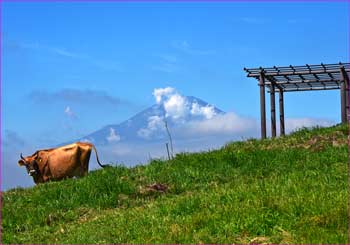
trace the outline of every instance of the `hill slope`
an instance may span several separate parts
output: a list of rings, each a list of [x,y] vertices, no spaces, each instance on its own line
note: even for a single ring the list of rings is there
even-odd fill
[[[3,193],[2,232],[2,243],[253,243],[346,243],[347,215],[346,195],[347,191],[347,127],[343,125],[335,127],[309,130],[302,130],[284,138],[230,143],[219,150],[191,154],[187,153],[179,154],[171,161],[153,160],[150,165],[128,168],[119,166],[93,171],[85,178],[45,184],[27,189],[14,189]]]

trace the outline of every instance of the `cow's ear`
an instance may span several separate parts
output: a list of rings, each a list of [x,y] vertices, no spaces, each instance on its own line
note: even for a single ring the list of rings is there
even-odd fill
[[[25,165],[25,161],[21,159],[21,160],[18,161],[19,166],[21,166]]]

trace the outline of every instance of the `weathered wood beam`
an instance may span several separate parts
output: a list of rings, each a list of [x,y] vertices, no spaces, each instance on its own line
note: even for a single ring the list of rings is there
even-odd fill
[[[275,76],[294,75],[299,75],[316,74],[335,73],[339,73],[339,69],[330,69],[328,70],[307,70],[299,71],[297,70],[293,72],[294,71],[290,71],[284,72],[285,71],[275,72],[269,72],[265,70],[264,72],[266,76]],[[259,73],[257,72],[251,72],[249,73],[248,73],[247,77],[259,77]],[[350,69],[346,69],[346,71],[350,71]],[[248,71],[249,72],[249,68]]]
[[[265,98],[265,80],[263,72],[262,73],[261,71],[259,80],[260,92],[260,103],[261,121],[261,138],[264,139],[266,138],[266,115]]]
[[[345,70],[344,66],[342,66],[340,67],[341,79],[341,89],[340,93],[341,101],[341,117],[342,123],[345,123],[349,121],[349,78]]]
[[[345,81],[341,82],[340,96],[341,104],[341,121],[342,123],[346,123],[346,94],[345,85]]]
[[[280,121],[280,136],[284,136],[285,135],[285,131],[284,114],[284,103],[283,90],[279,89],[279,105]]]
[[[296,88],[291,89],[285,88],[282,90],[285,92],[291,92],[302,91],[300,92],[305,91],[309,91],[326,90],[331,90],[340,89],[340,86],[335,86],[337,87],[328,87],[326,88],[322,87],[318,87]],[[270,91],[267,92],[270,93]]]
[[[270,87],[270,100],[271,118],[271,134],[272,138],[275,138],[276,136],[276,118],[275,101],[275,86],[272,84]]]
[[[350,81],[348,80],[346,80],[345,87],[346,97],[345,102],[346,100],[346,118],[347,122],[350,122],[350,103],[349,99],[350,95]]]
[[[269,81],[272,79],[270,79],[264,84],[266,85],[270,85],[272,83],[275,83],[275,85],[290,84],[310,83],[327,83],[331,82],[336,83],[340,81],[337,79],[319,79],[321,80],[313,79],[297,80],[279,81],[275,79],[273,82]]]
[[[283,89],[282,85],[278,84],[276,79],[272,76],[265,76],[265,86],[270,86],[271,88],[271,84],[272,84],[278,88],[279,89]]]

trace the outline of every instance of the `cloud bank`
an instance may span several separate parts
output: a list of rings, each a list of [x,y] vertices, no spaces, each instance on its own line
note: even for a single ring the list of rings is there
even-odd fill
[[[190,116],[201,116],[208,119],[213,117],[216,113],[212,105],[201,106],[196,102],[189,102],[186,96],[181,95],[175,88],[169,87],[164,88],[157,88],[153,90],[153,95],[157,104],[162,105],[165,111],[165,117],[175,119],[173,120],[184,118]]]
[[[164,134],[165,130],[165,121],[170,122],[170,128],[175,138],[184,139],[210,137],[214,136],[228,138],[233,140],[250,137],[260,137],[260,124],[256,118],[240,115],[235,112],[219,113],[213,105],[204,105],[195,101],[191,101],[185,96],[180,93],[173,87],[165,87],[163,88],[154,88],[153,95],[156,103],[164,109],[164,113],[156,116],[153,115],[148,118],[148,124],[146,128],[142,128],[138,131],[138,135],[143,138],[152,139],[152,136],[159,134]],[[286,118],[286,132],[289,133],[303,127],[310,127],[319,126],[324,127],[332,125],[336,123],[332,120],[307,117],[303,118]],[[269,122],[267,122],[268,134],[271,135]]]
[[[62,102],[66,103],[95,104],[106,104],[114,106],[123,104],[127,104],[129,103],[117,97],[110,95],[106,92],[101,90],[84,89],[75,89],[67,88],[57,91],[53,92],[36,90],[37,91],[32,91],[29,95],[29,97],[33,102],[41,104],[42,103],[51,103]]]
[[[317,118],[307,117],[303,117],[305,118],[286,118],[285,125],[286,134],[299,129],[305,127],[309,128],[317,126],[326,127],[328,127],[334,125],[335,123],[333,120]]]
[[[234,135],[244,135],[256,131],[257,125],[256,120],[246,117],[240,116],[232,112],[216,115],[212,117],[201,120],[193,121],[190,122],[183,128],[183,132],[189,135],[225,135],[229,134]]]
[[[216,51],[214,50],[206,50],[194,48],[190,44],[187,40],[176,40],[172,42],[172,46],[176,49],[188,54],[193,55],[212,55],[216,53]]]
[[[153,115],[148,118],[148,124],[146,128],[141,128],[138,132],[139,136],[146,139],[151,139],[153,135],[164,134],[165,130],[165,121],[169,122],[171,130],[175,138],[191,138],[195,137],[199,138],[216,135],[230,135],[234,138],[246,134],[250,136],[254,135],[257,127],[256,120],[242,116],[232,112],[226,114],[217,109],[213,105],[201,103],[181,94],[174,88],[169,87],[163,88],[154,88],[153,95],[156,103],[164,110],[164,114],[157,115]]]
[[[72,119],[76,118],[76,115],[72,110],[70,106],[67,106],[64,111],[65,115],[69,118],[73,118]]]
[[[3,137],[1,140],[2,141],[2,145],[5,147],[15,148],[22,147],[26,145],[26,141],[21,137],[19,136],[17,132],[10,130],[5,130]]]
[[[115,129],[111,128],[110,129],[110,133],[108,137],[107,135],[107,141],[111,143],[112,142],[116,142],[120,141],[121,137],[115,132]]]
[[[94,67],[109,71],[119,72],[123,70],[122,66],[120,62],[109,60],[102,60],[95,57],[91,57],[91,56],[87,54],[74,52],[65,48],[45,45],[38,42],[31,42],[5,41],[5,44],[11,48],[17,50],[24,49],[33,51],[39,53],[43,53],[50,54],[65,58],[83,62]]]

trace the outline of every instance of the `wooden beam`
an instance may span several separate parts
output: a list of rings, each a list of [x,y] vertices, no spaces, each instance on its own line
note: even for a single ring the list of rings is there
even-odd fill
[[[346,121],[349,122],[350,120],[350,103],[349,99],[350,93],[349,95],[350,89],[350,80],[348,75],[343,65],[340,69],[341,69],[341,77],[344,82],[345,104],[345,109]]]
[[[340,81],[337,79],[318,79],[320,80],[315,79],[293,80],[283,81],[279,81],[276,79],[272,82],[269,80],[264,84],[266,85],[270,85],[272,83],[275,83],[275,85],[292,84],[296,84],[311,83],[336,83]],[[271,77],[273,77],[272,75]]]
[[[260,72],[259,84],[260,88],[260,103],[261,121],[261,138],[264,139],[266,138],[266,115],[265,98],[265,80],[263,72]]]
[[[346,123],[346,97],[345,82],[342,82],[341,85],[340,95],[341,103],[341,121],[342,123]]]
[[[301,91],[299,92],[306,91],[310,91],[327,90],[331,90],[340,89],[340,87],[338,86],[334,87],[326,87],[328,88],[320,87],[311,87],[307,88],[309,87],[303,88],[290,88],[292,89],[284,88],[283,91],[286,92],[292,92]],[[270,93],[270,91],[267,92]]]
[[[316,74],[335,73],[339,73],[339,69],[320,70],[314,70],[308,71],[310,70],[299,71],[297,70],[293,72],[294,71],[288,71],[272,72],[266,71],[266,68],[265,71],[264,70],[266,76],[276,76],[295,75],[299,75]],[[249,69],[247,69],[248,74],[247,77],[259,77],[259,73],[250,71],[249,73]],[[345,69],[348,71],[350,70],[350,69]]]
[[[274,84],[277,88],[282,89],[283,89],[282,85],[277,84],[277,80],[272,76],[265,76],[265,85],[267,85]]]
[[[340,69],[341,79],[341,87],[340,91],[341,105],[341,121],[342,123],[346,123],[348,120],[348,115],[347,110],[348,112],[347,97],[347,86],[346,86],[348,82],[347,75],[345,71],[343,65]]]
[[[270,100],[271,118],[271,134],[272,138],[275,138],[276,136],[276,118],[275,101],[275,86],[272,84],[270,87],[270,92],[271,90],[270,96]]]
[[[284,114],[284,103],[283,90],[280,89],[279,92],[279,105],[280,121],[280,136],[284,136],[285,135],[285,131]]]

